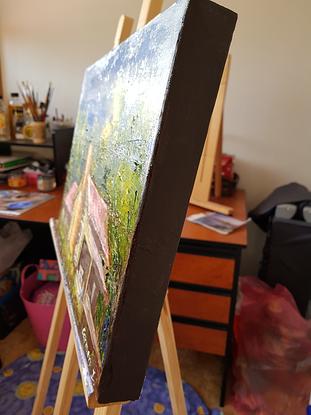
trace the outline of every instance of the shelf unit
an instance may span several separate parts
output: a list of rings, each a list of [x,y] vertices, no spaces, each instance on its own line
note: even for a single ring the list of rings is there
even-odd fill
[[[55,173],[57,185],[62,185],[65,173],[65,167],[69,159],[71,146],[73,137],[74,128],[63,128],[57,130],[53,133],[51,138],[49,138],[44,142],[39,144],[35,143],[28,139],[24,139],[12,140],[14,139],[2,140],[0,142],[0,154],[5,155],[11,155],[11,147],[23,147],[40,148],[53,149],[53,157],[55,168]]]
[[[14,146],[31,147],[51,148],[54,148],[53,137],[51,137],[44,142],[39,144],[32,142],[32,140],[28,139],[12,139],[0,140],[0,150],[2,145]]]

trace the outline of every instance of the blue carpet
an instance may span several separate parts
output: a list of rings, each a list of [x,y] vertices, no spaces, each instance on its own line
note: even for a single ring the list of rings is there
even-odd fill
[[[0,373],[0,415],[30,415],[33,403],[40,371],[43,355],[39,349],[36,349],[17,360],[11,365],[3,369]],[[152,415],[156,414],[171,415],[171,408],[165,375],[162,371],[154,368],[148,368],[141,397],[138,401],[127,404],[122,407],[122,415]],[[52,377],[44,410],[42,415],[52,415],[56,395],[64,358],[64,354],[57,354]],[[183,383],[184,393],[185,393],[188,415],[207,415],[221,413],[214,411],[210,412],[202,400],[190,385]],[[83,415],[91,414],[94,412],[86,408],[83,392],[82,382],[79,378],[76,383],[70,415],[78,414]]]

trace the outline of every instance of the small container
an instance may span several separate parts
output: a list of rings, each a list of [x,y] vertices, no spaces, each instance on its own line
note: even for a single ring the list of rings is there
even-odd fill
[[[18,188],[25,187],[27,184],[27,179],[25,174],[21,171],[15,171],[17,172],[10,173],[8,179],[8,186],[14,188]]]
[[[31,126],[32,132],[31,138],[34,143],[39,144],[43,143],[45,141],[46,135],[46,125],[45,121],[35,121],[28,125]]]
[[[10,94],[9,105],[14,106],[22,106],[22,103],[19,96],[19,93],[15,92],[13,92]]]
[[[26,169],[25,168],[25,173],[27,180],[28,186],[36,188],[37,186],[37,182],[38,176],[42,174],[43,173],[34,170]]]
[[[18,108],[16,108],[13,114],[13,123],[15,131],[15,139],[24,139],[23,131],[24,125],[24,112],[22,107]]]
[[[37,186],[38,190],[44,192],[48,192],[54,190],[56,186],[55,176],[52,174],[42,174],[38,176],[37,181]]]
[[[4,104],[2,95],[0,95],[0,139],[7,139],[7,128],[6,111],[5,106]]]
[[[11,139],[24,139],[23,135],[24,119],[24,108],[21,100],[17,92],[12,92],[9,101],[8,113],[9,115],[9,122],[11,134]]]

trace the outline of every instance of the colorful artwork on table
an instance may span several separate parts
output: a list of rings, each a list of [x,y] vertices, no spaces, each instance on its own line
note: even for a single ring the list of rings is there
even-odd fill
[[[152,341],[157,325],[167,287],[170,269],[175,255],[190,194],[236,20],[234,13],[207,0],[180,0],[85,71],[61,214],[57,226],[58,255],[60,260],[66,296],[77,346],[79,363],[87,398],[103,403],[138,399],[142,385]]]

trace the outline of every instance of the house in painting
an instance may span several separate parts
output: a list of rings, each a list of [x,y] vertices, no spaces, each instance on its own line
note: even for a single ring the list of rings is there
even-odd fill
[[[78,300],[82,305],[86,321],[89,328],[92,343],[96,352],[98,359],[100,355],[98,347],[98,335],[103,322],[101,320],[104,316],[104,310],[107,306],[109,301],[105,280],[110,264],[109,256],[108,233],[108,209],[95,184],[90,175],[90,170],[92,155],[92,150],[90,146],[87,158],[85,171],[79,186],[74,182],[67,194],[68,198],[65,202],[70,222],[68,234],[70,250],[73,256],[76,275],[75,281]]]

